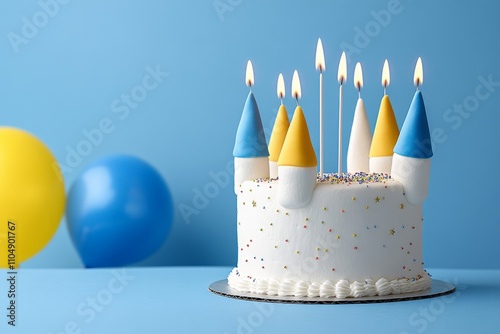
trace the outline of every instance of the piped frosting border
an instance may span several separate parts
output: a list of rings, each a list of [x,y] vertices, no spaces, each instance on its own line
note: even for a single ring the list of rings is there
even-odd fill
[[[250,279],[239,274],[238,268],[234,268],[228,276],[228,283],[230,287],[242,292],[282,296],[336,298],[380,296],[395,294],[409,293],[426,290],[431,286],[432,280],[429,274],[425,272],[417,277],[413,278],[404,278],[389,280],[385,278],[381,278],[376,281],[369,279],[351,282],[344,280],[334,282],[327,280],[323,282],[310,282],[299,280],[298,281],[288,280],[281,281],[274,279]]]

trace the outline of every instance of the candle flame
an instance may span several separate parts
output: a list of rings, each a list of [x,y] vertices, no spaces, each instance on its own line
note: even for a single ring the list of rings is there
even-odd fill
[[[325,62],[323,47],[322,43],[321,38],[318,38],[317,46],[316,51],[316,56],[315,63],[316,69],[322,72],[326,69]]]
[[[414,83],[418,88],[418,86],[423,84],[423,70],[422,61],[420,57],[419,57],[416,64],[415,68],[414,77]]]
[[[297,70],[295,70],[293,74],[292,83],[292,96],[297,100],[301,98],[301,88],[299,76]]]
[[[386,59],[383,66],[382,77],[382,85],[385,89],[390,83],[390,71],[389,67],[388,60]]]
[[[278,98],[283,99],[285,95],[285,86],[284,79],[282,73],[280,73],[278,78],[277,85],[277,94]]]
[[[253,68],[252,64],[250,60],[248,60],[246,70],[246,75],[245,82],[247,86],[252,87],[254,84],[254,75]]]
[[[354,73],[354,85],[356,89],[360,90],[363,86],[363,77],[362,68],[360,62],[357,62]]]
[[[345,52],[343,52],[340,59],[339,63],[338,72],[338,81],[341,85],[346,81],[347,77],[347,65]]]

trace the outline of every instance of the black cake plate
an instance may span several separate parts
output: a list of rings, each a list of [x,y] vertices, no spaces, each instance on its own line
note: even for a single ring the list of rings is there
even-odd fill
[[[262,302],[287,303],[306,304],[346,304],[369,303],[380,303],[406,301],[430,298],[438,297],[452,293],[456,290],[454,286],[447,282],[433,279],[431,287],[423,291],[393,295],[365,297],[353,298],[339,298],[305,297],[283,296],[275,296],[241,292],[229,287],[227,279],[214,282],[209,286],[209,290],[214,293],[221,296],[243,300]]]

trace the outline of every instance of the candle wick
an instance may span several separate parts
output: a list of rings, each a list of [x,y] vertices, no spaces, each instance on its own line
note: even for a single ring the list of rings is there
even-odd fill
[[[299,106],[298,97],[296,95],[296,100],[297,106]]]
[[[281,104],[282,106],[283,104],[283,99],[282,94],[280,98]]]
[[[384,85],[384,95],[387,95],[386,89],[386,85]]]
[[[358,96],[359,100],[361,97],[360,93],[360,89],[358,89]]]
[[[249,83],[250,92],[252,92],[253,94],[252,87],[252,86],[250,82]]]

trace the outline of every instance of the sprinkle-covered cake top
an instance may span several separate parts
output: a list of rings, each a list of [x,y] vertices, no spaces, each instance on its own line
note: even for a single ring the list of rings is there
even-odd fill
[[[380,173],[372,173],[358,172],[356,173],[326,173],[321,177],[318,172],[317,181],[319,183],[344,184],[349,184],[353,183],[357,184],[374,183],[383,183],[388,180],[393,180],[388,174]],[[270,183],[278,181],[279,178],[260,178],[258,179],[254,179],[253,182],[262,183]]]

